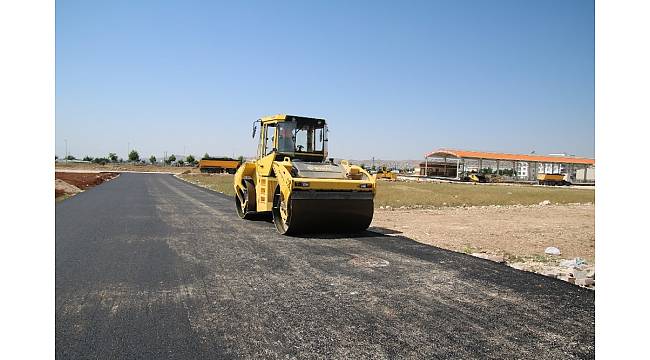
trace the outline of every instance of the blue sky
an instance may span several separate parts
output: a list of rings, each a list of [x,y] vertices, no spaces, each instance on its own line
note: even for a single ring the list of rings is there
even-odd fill
[[[508,1],[502,0],[426,1],[56,1],[56,153],[63,156],[67,139],[70,153],[76,156],[105,156],[109,151],[125,157],[129,143],[144,156],[177,153],[254,156],[256,143],[251,137],[251,123],[260,116],[278,113],[323,117],[330,121],[330,156],[357,159],[418,159],[431,150],[441,147],[520,153],[565,153],[594,157],[594,5],[592,1]]]

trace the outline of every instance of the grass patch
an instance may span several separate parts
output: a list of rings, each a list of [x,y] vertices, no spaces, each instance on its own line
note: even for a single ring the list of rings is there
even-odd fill
[[[482,252],[481,251],[479,248],[471,246],[469,244],[465,244],[462,250],[462,252],[466,254],[470,254],[478,252]]]
[[[55,197],[55,203],[63,201],[73,196],[72,194],[65,194]]]
[[[510,254],[505,255],[507,262],[511,263],[526,262],[534,262],[544,264],[552,264],[557,262],[561,258],[547,255],[534,254],[526,256],[518,256]]]
[[[183,174],[177,176],[185,180],[200,186],[202,186],[215,191],[234,196],[234,192],[233,181],[234,176],[229,174]]]
[[[480,185],[445,183],[390,182],[380,181],[377,186],[377,194],[375,200],[375,206],[390,206],[394,207],[407,206],[421,206],[426,207],[492,205],[528,205],[537,204],[547,199],[552,203],[595,203],[595,191],[591,189],[583,189],[519,185],[515,186],[495,185]]]
[[[379,181],[377,188],[377,194],[375,200],[375,206],[409,207],[418,206],[429,207],[491,205],[528,205],[537,204],[545,200],[561,204],[595,202],[595,191],[591,189],[528,186],[478,185],[442,183],[391,182]],[[210,189],[229,195],[234,195],[233,182],[233,175],[225,174],[184,174],[178,176],[185,180]]]

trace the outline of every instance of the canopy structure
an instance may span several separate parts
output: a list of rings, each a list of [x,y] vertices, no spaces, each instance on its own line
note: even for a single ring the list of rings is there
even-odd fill
[[[582,158],[569,156],[543,156],[532,154],[529,155],[485,152],[449,149],[440,149],[425,155],[425,157],[447,157],[454,158],[477,159],[497,160],[506,161],[535,162],[539,162],[571,164],[580,164],[595,165],[595,159]]]
[[[435,176],[439,174],[443,177],[452,177],[458,179],[464,174],[471,172],[491,172],[495,169],[497,174],[505,175],[515,181],[534,181],[539,173],[551,173],[564,174],[571,182],[586,182],[596,180],[587,176],[590,168],[592,175],[596,160],[587,158],[561,155],[514,154],[451,149],[444,148],[425,154],[424,169],[421,169],[421,175],[428,176]],[[455,165],[455,169],[449,169],[448,162],[451,166]],[[429,158],[433,160],[430,164]]]

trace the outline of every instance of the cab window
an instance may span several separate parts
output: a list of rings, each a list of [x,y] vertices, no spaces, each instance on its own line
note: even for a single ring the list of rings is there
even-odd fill
[[[269,125],[266,127],[266,131],[265,150],[264,155],[268,155],[269,154],[273,151],[274,147],[274,142],[276,134],[276,129],[275,124],[271,124],[273,125]]]

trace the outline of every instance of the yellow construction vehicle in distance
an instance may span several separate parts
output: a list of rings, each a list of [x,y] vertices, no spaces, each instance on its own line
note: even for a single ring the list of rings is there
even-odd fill
[[[550,174],[542,173],[537,175],[538,182],[540,185],[561,186],[565,186],[572,184],[566,180],[566,176],[563,174]]]
[[[338,165],[327,159],[327,125],[324,119],[279,114],[262,118],[253,123],[253,137],[255,137],[258,122],[260,126],[257,160],[244,162],[237,170],[234,179],[235,199],[237,214],[245,220],[258,213],[271,213],[277,231],[282,234],[289,234],[313,232],[356,232],[366,230],[372,221],[376,188],[375,178],[362,168],[343,160]]]
[[[233,175],[240,164],[240,161],[233,159],[223,157],[225,158],[205,158],[200,160],[198,166],[201,173],[217,173],[226,172]]]
[[[489,182],[489,180],[486,176],[485,174],[476,172],[477,171],[473,171],[465,174],[461,179],[466,182],[481,183],[485,183]]]
[[[377,172],[376,177],[376,179],[385,179],[394,181],[397,180],[397,174],[389,170],[388,170],[386,166],[381,166]]]

